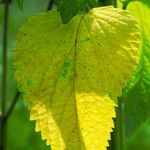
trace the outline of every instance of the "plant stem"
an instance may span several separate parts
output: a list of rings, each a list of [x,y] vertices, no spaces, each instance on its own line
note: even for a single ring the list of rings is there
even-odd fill
[[[126,10],[128,5],[128,2],[124,2],[122,8],[124,10]]]
[[[54,0],[49,0],[48,7],[47,6],[47,11],[51,10],[54,3]]]
[[[18,99],[20,94],[18,90],[13,100],[11,105],[10,106],[10,107],[7,112],[5,116],[6,122],[7,120],[11,114],[13,110]]]
[[[4,3],[4,10],[3,27],[2,44],[2,104],[0,122],[1,127],[0,128],[1,132],[0,133],[0,148],[1,150],[5,150],[6,148],[6,138],[7,128],[5,116],[6,108],[7,92],[7,39],[8,23],[9,6],[9,0],[5,0]]]
[[[124,109],[124,105],[121,98],[120,100],[119,98],[118,103],[118,108],[116,108],[116,113],[117,117],[114,119],[115,123],[115,127],[114,131],[112,135],[112,143],[111,147],[112,145],[112,150],[124,150],[124,112],[123,114]]]
[[[118,7],[117,0],[113,0],[113,4],[116,9]]]
[[[124,146],[125,140],[124,142],[125,139],[124,134],[125,136],[124,131],[125,131],[124,128],[124,104],[122,99],[120,99],[119,102],[119,114],[120,112],[119,118],[120,132],[120,142],[121,150],[124,150]]]

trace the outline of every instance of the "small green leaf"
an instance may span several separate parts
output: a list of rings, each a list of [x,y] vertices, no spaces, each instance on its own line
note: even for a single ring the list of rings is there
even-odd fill
[[[23,0],[16,0],[17,3],[21,11],[22,9],[23,11]]]

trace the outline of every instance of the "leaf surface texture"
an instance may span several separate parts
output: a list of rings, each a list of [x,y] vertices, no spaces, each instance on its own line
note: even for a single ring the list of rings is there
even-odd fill
[[[62,24],[60,14],[54,10],[31,17],[25,25],[21,28],[17,38],[18,43],[14,55],[14,77],[18,83],[19,90],[24,93],[24,97],[28,102],[29,107],[31,114],[31,120],[36,120],[36,131],[41,131],[42,139],[46,139],[47,143],[51,145],[52,150],[105,150],[108,145],[108,140],[110,140],[110,131],[111,133],[114,126],[112,118],[115,117],[115,109],[117,96],[122,95],[122,89],[129,80],[130,80],[131,74],[134,71],[139,60],[139,51],[141,43],[141,37],[140,30],[136,21],[127,11],[110,7],[103,7],[99,8],[95,8],[84,15],[76,15],[68,24]]]

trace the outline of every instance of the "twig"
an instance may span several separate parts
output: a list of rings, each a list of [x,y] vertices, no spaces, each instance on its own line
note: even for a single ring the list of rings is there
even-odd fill
[[[113,120],[115,120],[115,126],[114,131],[112,135],[112,141],[111,145],[112,143],[111,147],[112,145],[112,150],[124,150],[124,114],[123,114],[124,112],[123,103],[121,98],[119,98],[118,101],[118,107],[116,109],[116,113],[117,117]]]
[[[8,9],[9,5],[8,0],[5,1],[4,10],[4,18],[3,23],[4,21],[3,27],[2,44],[2,115],[4,115],[6,107],[6,96],[7,88],[6,90],[7,78],[7,34],[8,30],[7,32],[8,28]]]
[[[18,99],[20,94],[18,90],[13,100],[11,105],[10,106],[10,107],[7,112],[5,116],[6,121],[7,120],[11,114],[13,110]]]
[[[7,87],[6,89],[7,83],[7,40],[8,24],[8,19],[9,9],[9,5],[10,1],[9,0],[5,0],[4,3],[4,11],[3,26],[2,43],[2,104],[1,109],[2,111],[0,123],[1,126],[0,131],[1,129],[0,138],[0,148],[1,150],[5,150],[6,148],[6,131],[7,133],[6,125],[5,114],[6,108],[6,104],[7,96],[6,98],[7,92]]]
[[[128,2],[124,2],[122,8],[124,10],[126,10],[128,5]]]
[[[116,9],[118,7],[117,0],[113,0],[113,4]]]
[[[49,0],[48,7],[47,6],[47,11],[51,10],[54,3],[54,0]]]

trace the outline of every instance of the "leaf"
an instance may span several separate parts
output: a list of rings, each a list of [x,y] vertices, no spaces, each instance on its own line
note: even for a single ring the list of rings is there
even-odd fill
[[[22,9],[23,11],[23,0],[16,0],[17,3],[21,11]]]
[[[138,72],[134,74],[133,78],[131,83],[126,87],[124,96],[125,102],[125,120],[126,132],[126,136],[129,137],[133,134],[143,121],[145,121],[150,114],[149,108],[150,104],[150,55],[150,23],[149,21],[150,9],[146,4],[145,6],[146,0],[144,2],[144,3],[140,2],[131,2],[128,6],[128,10],[132,11],[131,12],[136,18],[141,26],[143,39],[143,51],[141,61]],[[147,3],[149,5],[149,1],[147,0]]]
[[[123,86],[129,81],[132,73],[135,69],[139,59],[139,50],[141,43],[141,34],[137,23],[133,17],[126,11],[109,7],[93,8],[89,13],[83,15],[79,14],[74,17],[68,24],[62,24],[60,14],[54,10],[46,13],[42,13],[29,19],[29,21],[21,28],[17,38],[17,47],[14,56],[14,77],[18,84],[19,90],[24,93],[24,97],[28,102],[31,120],[36,120],[36,131],[41,131],[42,139],[46,139],[48,146],[50,143],[53,150],[62,150],[66,149],[71,150],[92,150],[105,150],[108,145],[108,140],[110,140],[110,133],[114,126],[112,118],[115,117],[115,109],[117,96],[121,96]]]

